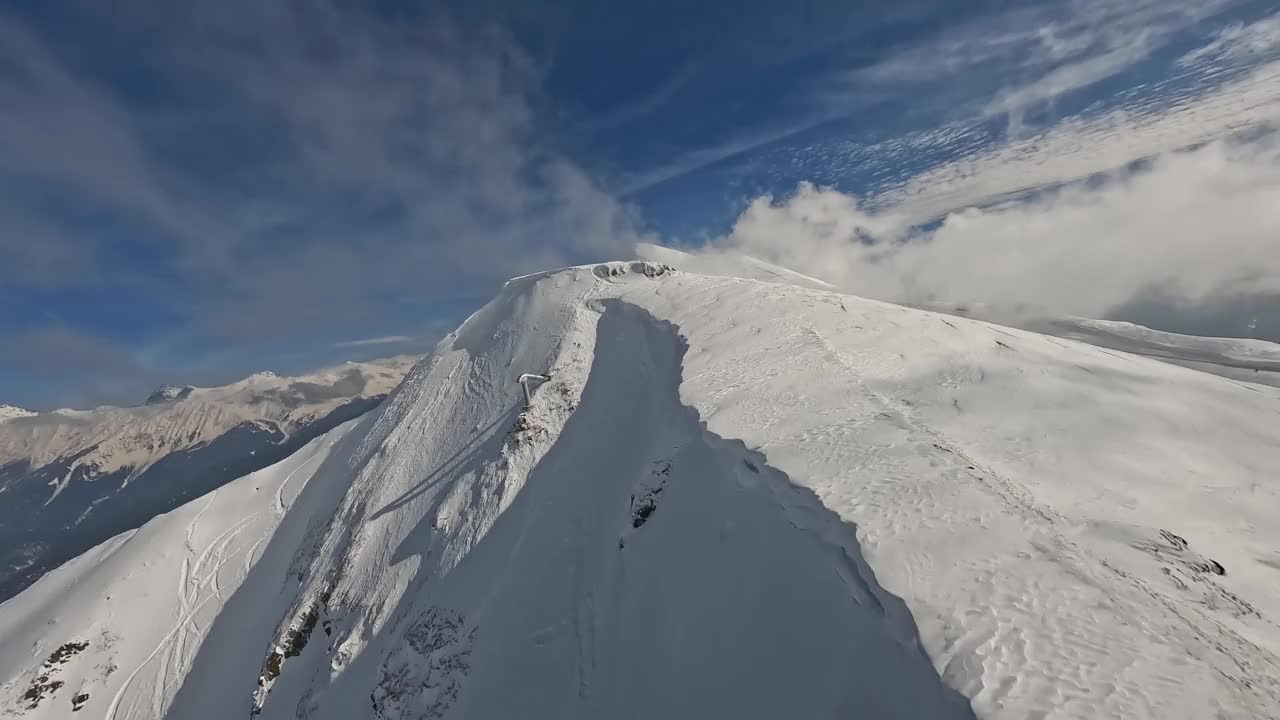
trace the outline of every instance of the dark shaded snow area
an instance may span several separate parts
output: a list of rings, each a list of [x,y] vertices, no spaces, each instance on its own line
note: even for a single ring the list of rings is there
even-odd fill
[[[823,508],[814,497],[740,445],[709,434],[677,395],[684,347],[674,331],[633,306],[611,301],[599,323],[594,363],[579,406],[514,503],[459,568],[441,581],[432,596],[443,605],[479,608],[467,615],[476,637],[457,717],[575,717],[752,718],[857,716],[919,718],[969,717],[967,701],[942,683],[916,641],[913,622],[901,601],[881,589],[860,555],[854,528]]]

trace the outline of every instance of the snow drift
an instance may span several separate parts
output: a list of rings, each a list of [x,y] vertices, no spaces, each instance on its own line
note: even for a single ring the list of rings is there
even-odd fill
[[[330,432],[283,462],[235,481],[67,564],[0,607],[0,707],[21,717],[192,718],[968,717],[1280,718],[1278,487],[1280,391],[1083,344],[814,289],[678,272],[656,263],[613,263],[518,278],[421,361],[378,410]],[[515,377],[549,372],[526,412]]]

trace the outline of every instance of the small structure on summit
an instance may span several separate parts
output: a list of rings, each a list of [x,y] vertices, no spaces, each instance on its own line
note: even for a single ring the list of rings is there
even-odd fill
[[[520,384],[522,388],[524,396],[524,409],[529,410],[532,400],[531,394],[532,392],[529,383],[533,381],[546,382],[551,380],[550,374],[542,375],[538,374],[526,373],[519,376],[517,380]]]

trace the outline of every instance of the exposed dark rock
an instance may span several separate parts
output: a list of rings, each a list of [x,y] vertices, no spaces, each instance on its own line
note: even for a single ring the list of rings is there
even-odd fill
[[[89,642],[71,641],[57,647],[41,664],[41,674],[34,679],[28,689],[21,695],[21,700],[27,704],[26,709],[37,709],[41,701],[54,695],[66,683],[54,677],[62,667],[75,656],[89,647]],[[78,710],[77,703],[73,697],[73,710]],[[86,693],[83,698],[87,701],[88,697]]]
[[[632,515],[633,528],[639,529],[646,522],[656,509],[656,495],[661,492],[660,488],[652,494],[640,498],[638,502],[633,498]]]
[[[392,650],[382,664],[379,681],[370,696],[375,716],[381,720],[414,720],[445,717],[457,699],[470,670],[470,656],[476,632],[475,628],[467,630],[464,618],[460,613],[432,606],[422,617],[407,628],[400,645]]]
[[[174,401],[179,401],[184,400],[192,394],[194,388],[190,386],[186,386],[181,388],[171,385],[166,384],[161,386],[148,397],[145,402],[146,405],[154,405]]]
[[[1192,563],[1190,567],[1200,572],[1210,573],[1222,576],[1226,574],[1225,568],[1218,562],[1208,558],[1203,559],[1205,560]]]
[[[1187,540],[1169,531],[1161,529],[1159,532],[1162,538],[1172,547],[1177,550],[1186,550],[1189,544]]]

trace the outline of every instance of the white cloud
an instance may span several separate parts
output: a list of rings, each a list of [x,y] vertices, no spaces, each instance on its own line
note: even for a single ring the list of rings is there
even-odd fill
[[[952,166],[939,168],[939,174],[986,175],[982,166],[1027,160],[1010,171],[1032,173],[1058,183],[1082,176],[1055,169],[1058,158],[1041,147],[1062,137],[1065,127],[1037,127],[1027,119],[1052,118],[1059,99],[1130,71],[1219,20],[1239,0],[1207,0],[1193,3],[1162,0],[1071,0],[1061,3],[1025,4],[992,14],[977,12],[928,34],[868,66],[842,67],[799,78],[793,91],[779,98],[776,125],[743,129],[736,137],[687,152],[681,157],[627,178],[622,192],[634,192],[767,145],[783,145],[779,154],[803,155],[807,170],[835,181],[877,166],[877,177],[906,182],[897,173],[915,159],[909,156],[894,164],[877,162],[876,154],[913,142],[911,137],[893,137],[852,159],[840,155],[848,145],[840,136],[817,140],[818,152],[803,142],[786,143],[788,137],[835,120],[848,119],[855,125],[863,112],[880,113],[888,103],[904,114],[903,126],[918,126],[920,119],[933,125],[918,135],[932,137],[989,127],[993,118],[1008,118],[1009,150],[997,149],[999,158],[967,153]],[[1120,98],[1111,92],[1092,110],[1125,107],[1076,130],[1100,134],[1125,132],[1125,124],[1147,125],[1170,113],[1191,123],[1205,115],[1197,105],[1231,102],[1232,96],[1266,94],[1267,72],[1243,79],[1243,54],[1235,75],[1203,62],[1151,82],[1150,76],[1134,80]],[[1190,135],[1192,143],[1219,135],[1223,126],[1237,127],[1266,112],[1266,100],[1250,106],[1235,105],[1236,118],[1225,112],[1200,134],[1192,127],[1176,133],[1168,121],[1133,152],[1110,145],[1098,158],[1125,156],[1117,162],[1094,161],[1083,174],[1108,170],[1147,154],[1175,149]],[[1259,45],[1267,27],[1265,23],[1241,31]],[[1016,184],[973,197],[977,200],[1027,188]],[[1068,142],[1088,146],[1096,136],[1071,137],[1052,151],[1062,151]],[[1250,87],[1223,88],[1222,98],[1213,92],[1230,80]],[[932,175],[904,191],[935,185]],[[867,201],[879,207],[899,197],[872,198]]]
[[[340,352],[312,338],[417,332],[424,316],[456,315],[458,302],[479,302],[507,277],[547,267],[623,255],[636,234],[631,211],[563,153],[541,123],[556,122],[542,93],[543,71],[508,35],[480,22],[457,20],[433,5],[391,12],[340,1],[161,3],[124,0],[113,4],[77,3],[75,23],[48,26],[18,13],[0,13],[0,284],[14,291],[76,289],[164,308],[156,327],[148,327],[148,344],[164,348],[165,370],[191,371],[200,357],[222,356],[213,385],[283,357],[296,366],[362,354],[358,345]],[[122,364],[91,373],[134,381],[134,369]],[[0,348],[18,344],[23,336],[0,327]],[[119,401],[120,395],[98,388],[84,398]],[[147,349],[124,347],[137,365]]]
[[[1047,100],[1121,71],[1143,59],[1177,35],[1232,4],[1233,0],[1206,0],[1195,3],[1171,2],[1164,0],[1073,0],[1060,3],[1015,7],[994,16],[975,14],[969,22],[958,23],[869,67],[846,73],[843,79],[849,84],[910,85],[932,85],[943,79],[967,86],[981,76],[1001,78],[1005,88],[998,93],[1002,99],[987,109],[1002,112]]]
[[[1009,115],[1011,132],[1020,133],[1023,113],[1031,107],[1050,102],[1063,95],[1084,88],[1129,69],[1144,60],[1179,34],[1230,5],[1230,0],[1213,0],[1188,4],[1163,0],[1077,0],[1066,4],[1066,14],[1045,24],[1033,25],[1034,39],[1021,63],[1028,79],[998,92],[986,109],[986,114]]]
[[[339,348],[344,348],[361,347],[390,344],[401,344],[413,342],[414,338],[404,335],[390,335],[386,336],[360,339],[333,343],[332,347]]]
[[[881,189],[867,204],[878,209],[893,208],[895,212],[923,222],[963,208],[993,203],[1030,190],[1073,181],[1112,170],[1143,159],[1204,143],[1241,131],[1265,127],[1280,121],[1280,61],[1252,68],[1237,79],[1203,94],[1195,88],[1177,94],[1152,93],[1141,101],[1096,117],[1069,119],[1035,135],[976,150]]]
[[[1195,150],[1161,156],[1143,171],[1110,177],[1105,182],[1067,187],[1030,199],[984,210],[971,209],[948,215],[939,227],[926,233],[910,232],[906,218],[864,209],[853,196],[804,184],[789,198],[760,197],[741,215],[729,235],[716,243],[829,281],[853,293],[894,301],[975,303],[1099,317],[1146,292],[1156,291],[1176,301],[1196,302],[1227,295],[1280,292],[1280,147],[1273,137],[1244,145],[1216,142]]]
[[[762,147],[813,128],[831,119],[831,115],[811,115],[790,124],[782,124],[750,130],[721,141],[683,154],[673,161],[654,166],[643,172],[630,175],[622,179],[616,191],[623,195],[630,195],[662,184],[668,181]]]
[[[1049,102],[1062,95],[1091,85],[1126,69],[1149,54],[1151,48],[1147,33],[1140,33],[1132,42],[1104,53],[1078,60],[1052,69],[1032,82],[1013,88],[1007,88],[997,93],[986,109],[987,115],[1008,115],[1011,134],[1021,134],[1024,114],[1027,109],[1041,103]]]
[[[541,137],[540,71],[508,36],[487,27],[462,26],[446,17],[394,18],[333,0],[281,4],[234,1],[188,7],[128,3],[93,17],[111,49],[129,45],[163,102],[139,103],[89,68],[101,60],[97,43],[73,52],[14,17],[0,13],[0,205],[0,248],[21,247],[20,264],[0,263],[0,280],[20,286],[119,282],[121,267],[91,275],[71,275],[75,263],[127,265],[118,237],[145,247],[148,283],[169,277],[166,303],[192,308],[194,332],[239,341],[362,327],[383,314],[387,297],[425,301],[491,287],[503,278],[551,265],[621,254],[635,235],[630,210]]]
[[[1216,33],[1211,42],[1187,53],[1179,61],[1179,65],[1195,67],[1206,63],[1225,64],[1246,62],[1273,58],[1280,50],[1280,14],[1275,14],[1249,24],[1234,23]]]

